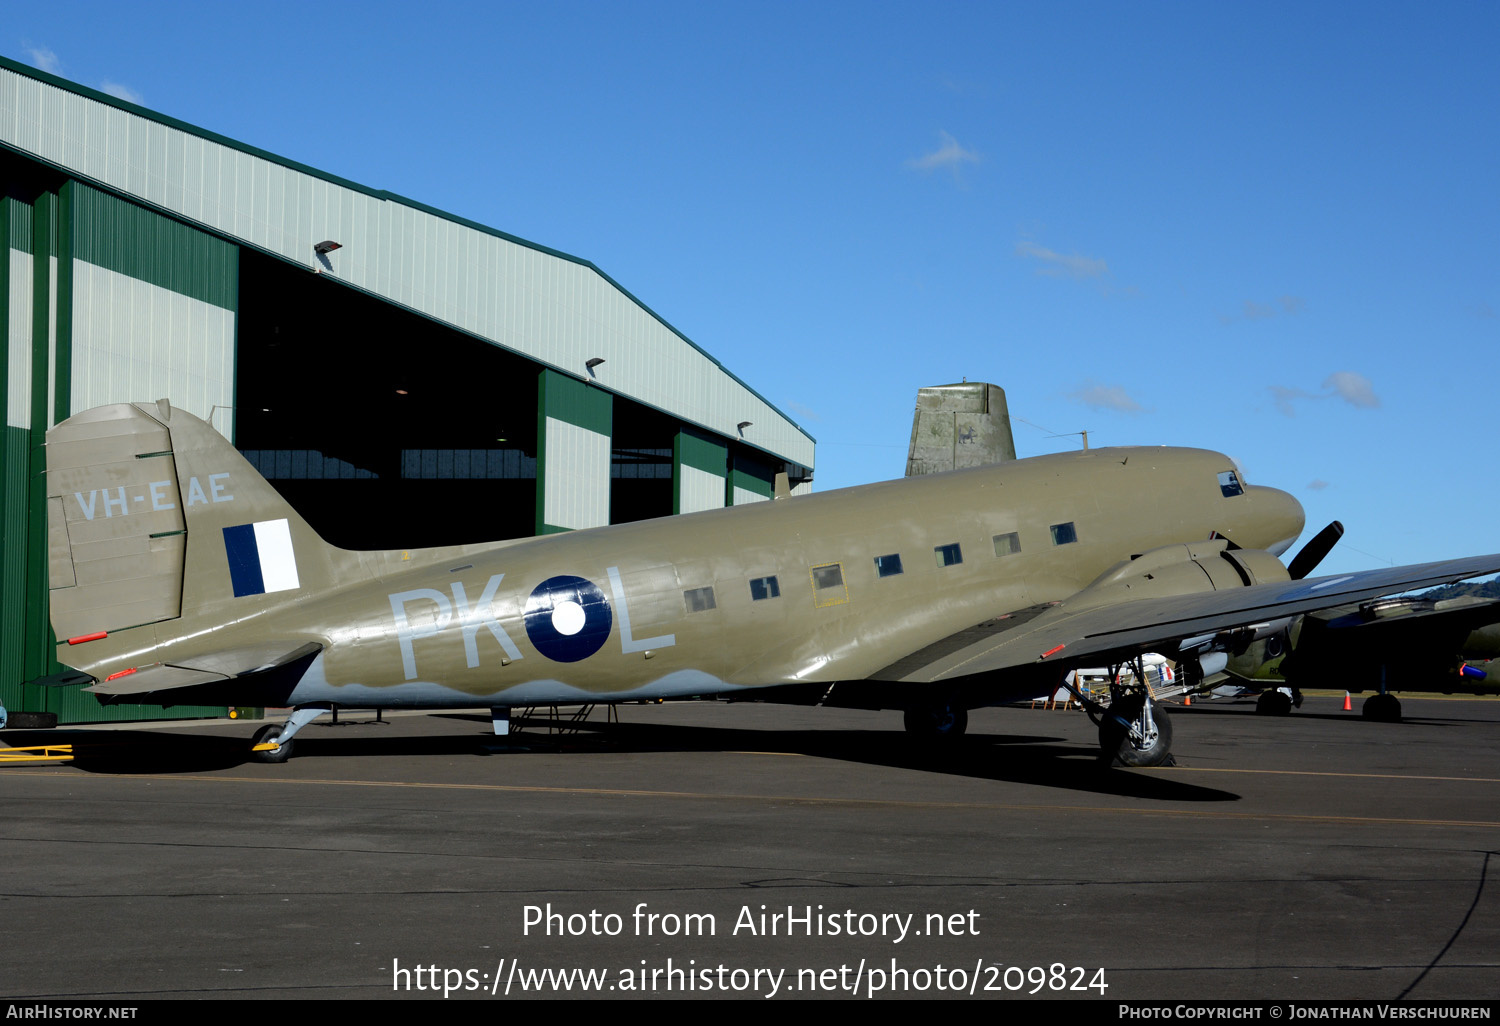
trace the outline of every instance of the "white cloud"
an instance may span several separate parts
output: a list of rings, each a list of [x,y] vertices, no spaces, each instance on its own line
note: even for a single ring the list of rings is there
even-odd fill
[[[1300,389],[1276,385],[1268,386],[1278,410],[1288,417],[1295,416],[1294,400],[1301,399],[1311,399],[1317,397]]]
[[[1353,371],[1340,371],[1332,374],[1321,383],[1326,392],[1320,394],[1293,387],[1274,385],[1267,387],[1273,396],[1277,409],[1286,416],[1296,416],[1295,402],[1302,400],[1321,400],[1338,398],[1358,408],[1365,409],[1379,408],[1382,401],[1374,394],[1371,380]]]
[[[795,401],[787,400],[783,404],[788,410],[798,417],[804,420],[821,421],[821,416],[812,409],[802,404]]]
[[[945,131],[939,131],[941,144],[938,149],[921,157],[908,161],[908,165],[919,170],[930,171],[941,169],[949,169],[956,175],[963,163],[977,163],[981,160],[976,153],[961,146],[954,137]]]
[[[1351,371],[1339,371],[1331,375],[1323,382],[1322,387],[1333,391],[1336,395],[1357,408],[1372,409],[1381,406],[1379,398],[1374,394],[1372,384],[1368,378]]]
[[[1217,314],[1220,324],[1228,325],[1240,320],[1253,321],[1268,319],[1277,316],[1278,310],[1276,306],[1268,303],[1247,299],[1243,301],[1240,314]],[[1299,314],[1305,307],[1305,300],[1301,297],[1293,295],[1281,295],[1277,300],[1283,313],[1290,315]]]
[[[1138,413],[1143,411],[1143,407],[1130,396],[1123,387],[1115,385],[1104,385],[1089,381],[1080,389],[1068,394],[1068,398],[1094,409],[1128,413]]]
[[[26,52],[33,65],[42,71],[54,74],[60,74],[61,65],[57,55],[47,47],[27,47]]]
[[[1015,251],[1018,256],[1040,260],[1045,265],[1038,269],[1038,274],[1057,277],[1068,277],[1079,279],[1098,277],[1107,274],[1109,270],[1107,263],[1103,260],[1077,254],[1065,255],[1028,241],[1017,242]]]
[[[125,85],[106,80],[99,86],[104,93],[132,103],[140,104],[143,100],[141,95]]]
[[[60,60],[54,51],[47,47],[24,44],[25,52],[33,65],[42,71],[61,76],[62,68]],[[108,80],[103,80],[98,88],[107,94],[129,102],[139,104],[143,102],[143,96],[126,85]]]

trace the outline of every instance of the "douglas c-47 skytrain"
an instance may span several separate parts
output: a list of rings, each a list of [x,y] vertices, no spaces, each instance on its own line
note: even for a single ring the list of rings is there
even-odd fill
[[[1305,526],[1301,505],[1285,492],[1244,482],[1227,456],[1205,450],[1161,447],[1115,448],[1037,457],[792,498],[663,519],[497,543],[412,551],[356,552],[328,546],[219,433],[165,402],[101,407],[70,417],[46,435],[51,603],[59,661],[77,671],[51,683],[86,686],[103,701],[292,706],[290,719],[255,735],[256,756],[274,762],[288,757],[298,729],[336,707],[492,707],[500,731],[511,707],[737,693],[772,687],[813,693],[834,704],[905,710],[907,729],[919,734],[962,733],[969,709],[1052,694],[1070,667],[1126,662],[1149,650],[1171,654],[1191,676],[1213,673],[1254,640],[1281,631],[1295,614],[1500,570],[1500,554],[1312,579],[1306,576],[1338,535],[1325,530],[1288,567],[1279,560]],[[1148,695],[1121,687],[1106,710],[1081,696],[1099,724],[1104,755],[1134,766],[1168,759],[1171,725]]]

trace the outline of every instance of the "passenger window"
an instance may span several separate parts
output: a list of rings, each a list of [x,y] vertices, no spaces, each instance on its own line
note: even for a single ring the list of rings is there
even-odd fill
[[[1019,553],[1020,549],[1019,537],[1017,531],[993,536],[994,551],[996,556],[1002,556]]]
[[[1222,495],[1227,498],[1243,494],[1244,489],[1234,471],[1227,471],[1218,473],[1218,480]]]
[[[1052,525],[1050,529],[1054,545],[1062,545],[1077,542],[1076,530],[1073,521],[1061,524]]]
[[[890,554],[881,556],[873,557],[878,576],[882,578],[902,574],[903,570],[900,554]]]
[[[814,566],[811,570],[815,607],[820,608],[844,603],[848,601],[848,593],[843,579],[841,563]]]
[[[716,605],[713,588],[709,586],[685,591],[684,596],[687,612],[692,613],[715,609]]]
[[[757,601],[779,597],[779,584],[776,576],[769,576],[750,580],[750,588],[753,600]]]
[[[962,563],[960,543],[952,543],[946,545],[936,546],[934,550],[936,566],[945,567]]]

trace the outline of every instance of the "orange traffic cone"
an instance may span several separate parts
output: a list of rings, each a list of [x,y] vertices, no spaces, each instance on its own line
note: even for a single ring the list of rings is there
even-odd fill
[[[1352,711],[1352,701],[1350,693],[1347,690],[1346,692],[1343,704],[1343,711]]]
[[[1183,706],[1191,706],[1192,703],[1191,698],[1191,694],[1184,694]]]

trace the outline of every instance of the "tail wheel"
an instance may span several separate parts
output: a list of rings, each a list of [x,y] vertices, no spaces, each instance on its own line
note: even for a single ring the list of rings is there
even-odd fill
[[[290,740],[283,743],[274,749],[259,751],[252,751],[251,756],[255,761],[274,764],[287,762],[292,752],[294,742]],[[257,731],[252,740],[252,746],[267,743],[280,734],[283,729],[281,725],[272,724],[264,726]]]
[[[1101,718],[1099,737],[1102,755],[1107,759],[1117,760],[1123,765],[1133,767],[1148,767],[1172,764],[1170,752],[1172,736],[1171,722],[1162,706],[1139,693],[1124,695],[1113,703]]]

